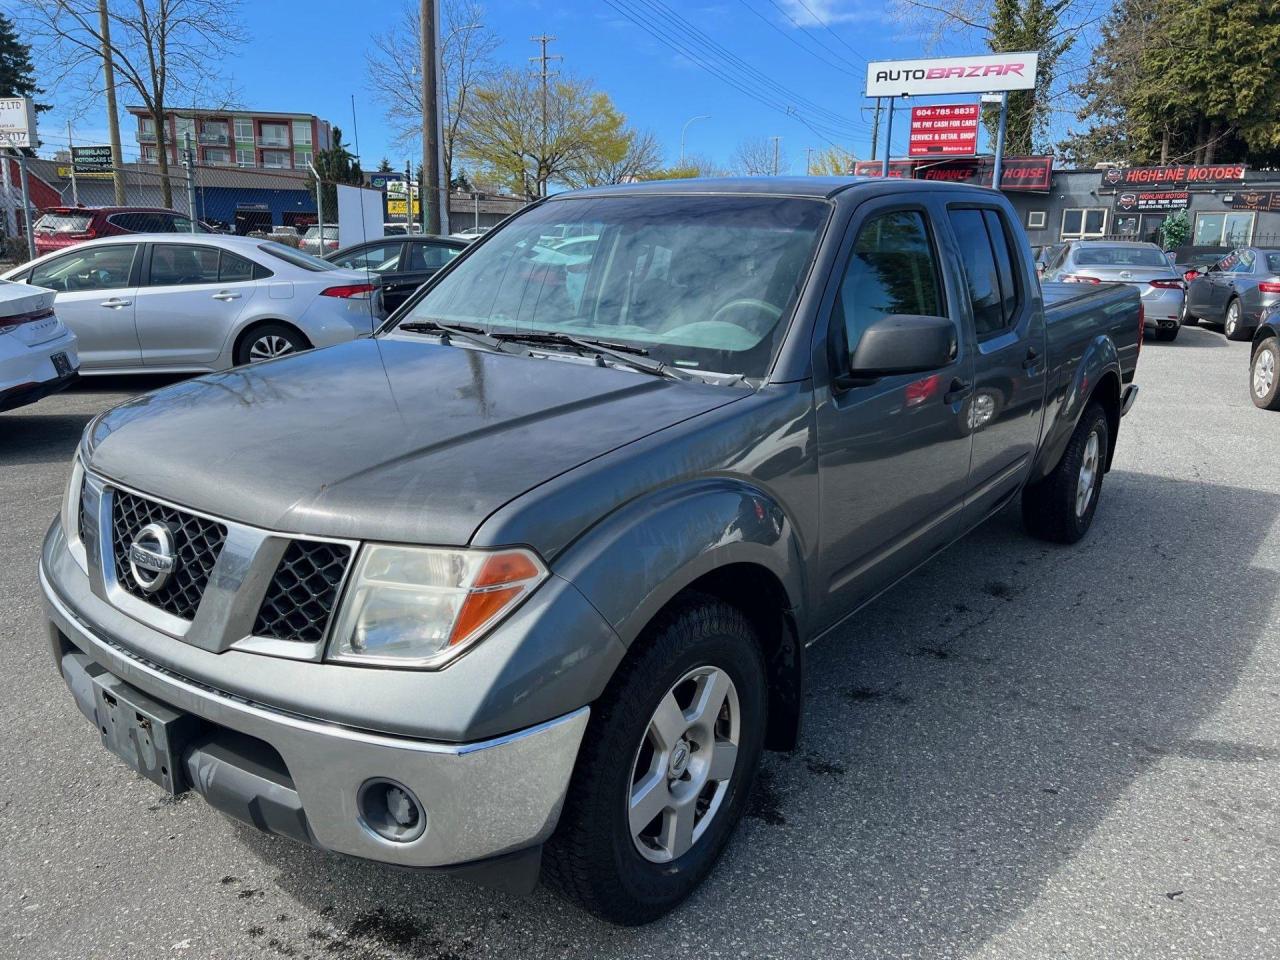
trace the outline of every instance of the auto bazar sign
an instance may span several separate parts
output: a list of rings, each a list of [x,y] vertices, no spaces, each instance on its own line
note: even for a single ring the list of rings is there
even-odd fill
[[[970,156],[976,153],[978,123],[981,107],[976,104],[950,104],[912,107],[908,155],[912,157],[931,156]]]
[[[867,70],[866,97],[925,96],[939,94],[996,92],[1034,88],[1038,61],[1037,52],[1021,52],[965,57],[869,62]]]
[[[1116,209],[1123,212],[1163,211],[1185,209],[1189,206],[1190,193],[1186,191],[1126,192],[1116,194],[1115,205]]]
[[[1234,194],[1231,199],[1229,206],[1233,209],[1263,212],[1275,212],[1280,211],[1280,192],[1270,191],[1247,191]]]
[[[992,183],[994,162],[990,156],[938,161],[918,160],[895,160],[890,162],[889,177],[894,178],[910,178],[934,181],[951,182],[990,187]],[[1052,157],[1004,157],[1000,189],[1008,191],[1049,192],[1052,184]],[[882,169],[881,161],[858,161],[854,167],[854,176],[880,176]]]
[[[1208,164],[1204,165],[1175,165],[1144,167],[1109,168],[1102,173],[1101,186],[1114,188],[1162,184],[1174,185],[1211,184],[1243,181],[1247,166],[1242,164]]]

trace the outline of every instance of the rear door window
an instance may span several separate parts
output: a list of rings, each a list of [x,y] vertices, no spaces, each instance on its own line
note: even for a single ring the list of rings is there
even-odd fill
[[[1019,294],[1006,232],[997,211],[963,208],[949,210],[949,217],[959,245],[977,336],[981,338],[996,334],[1011,326],[1017,313]]]
[[[407,270],[414,271],[433,270],[438,269],[457,256],[460,251],[447,245],[427,243],[410,243]]]
[[[218,280],[223,283],[248,281],[272,275],[264,268],[243,257],[231,253],[225,250],[220,250],[219,257]]]
[[[149,275],[149,286],[188,285],[219,282],[219,249],[172,243],[158,243],[153,245]]]

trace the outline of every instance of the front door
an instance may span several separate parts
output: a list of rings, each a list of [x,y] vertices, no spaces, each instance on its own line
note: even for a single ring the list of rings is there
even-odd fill
[[[976,524],[998,504],[1018,490],[1034,459],[1042,427],[1047,366],[1043,312],[1037,294],[1038,288],[1002,207],[966,204],[948,206],[948,220],[961,256],[968,309],[976,339],[974,390],[965,416],[973,437],[973,449],[964,525]]]
[[[824,625],[832,624],[955,537],[969,470],[971,439],[965,421],[967,390],[972,384],[973,354],[957,317],[957,357],[950,365],[935,371],[889,376],[841,390],[832,385],[816,388],[817,432],[821,501],[819,615]],[[881,317],[893,314],[957,316],[948,305],[935,223],[929,207],[889,199],[870,202],[847,238],[840,284],[827,320],[827,361],[835,374],[846,368],[864,330]]]
[[[145,365],[166,368],[185,368],[213,366],[224,350],[240,314],[259,289],[253,280],[254,265],[244,258],[218,248],[187,243],[153,243],[138,293],[136,318],[139,340]]]
[[[86,371],[136,367],[142,362],[135,322],[135,303],[137,291],[137,263],[140,244],[133,243],[110,243],[78,248],[34,267],[29,283],[56,291],[55,310],[64,323],[76,334],[82,367]]]

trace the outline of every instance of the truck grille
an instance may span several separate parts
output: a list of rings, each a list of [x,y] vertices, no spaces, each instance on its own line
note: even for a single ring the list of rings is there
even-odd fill
[[[227,528],[221,524],[117,489],[113,494],[112,545],[118,583],[127,592],[175,616],[188,620],[193,619],[227,535]],[[167,582],[153,593],[147,593],[136,583],[129,569],[128,550],[136,534],[145,526],[152,523],[165,523],[173,534],[178,564]]]
[[[351,558],[351,547],[342,544],[294,539],[286,550],[268,587],[257,616],[253,632],[257,636],[301,642],[316,643],[323,639],[337,599],[337,595]]]

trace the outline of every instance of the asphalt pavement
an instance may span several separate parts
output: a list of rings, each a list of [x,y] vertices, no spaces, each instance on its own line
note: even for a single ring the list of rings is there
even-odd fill
[[[1247,397],[1245,346],[1203,329],[1186,329],[1174,344],[1147,343],[1139,365],[1140,398],[1124,424],[1092,532],[1075,548],[1052,547],[1024,536],[1015,511],[998,517],[874,604],[841,636],[813,648],[802,749],[768,757],[749,814],[710,880],[683,908],[649,927],[620,930],[594,920],[543,889],[522,900],[446,878],[386,870],[263,836],[220,816],[191,794],[172,802],[106,752],[63,688],[47,648],[35,572],[40,539],[58,506],[78,434],[96,411],[163,381],[111,378],[0,418],[0,867],[0,958],[640,958],[657,957],[1044,958],[1280,958],[1280,428],[1280,414],[1256,410]]]

